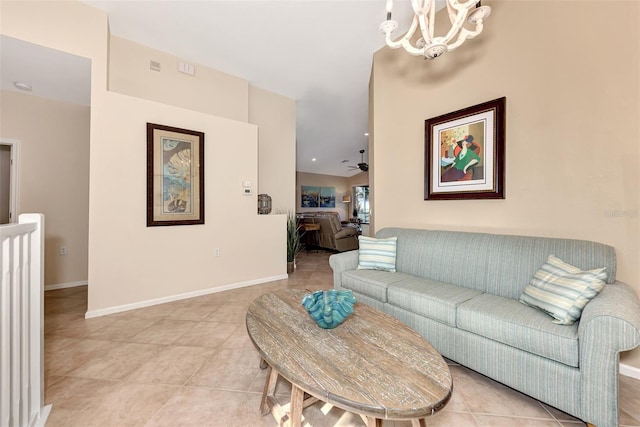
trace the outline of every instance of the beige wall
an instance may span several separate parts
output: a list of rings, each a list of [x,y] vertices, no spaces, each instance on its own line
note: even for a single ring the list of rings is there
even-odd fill
[[[351,187],[349,178],[337,176],[300,172],[296,172],[296,211],[301,213],[317,211],[335,211],[339,213],[342,220],[347,220],[351,215],[347,212],[346,204],[342,202],[343,196],[351,194]],[[301,208],[301,186],[335,187],[336,208]],[[350,203],[350,209],[353,209],[353,203]]]
[[[295,183],[295,177],[296,163],[295,100],[265,90],[249,86],[249,122],[258,126],[258,150],[259,154],[258,177],[258,184],[254,191],[258,193],[264,193],[270,195],[272,199],[272,213],[290,211],[295,212]]]
[[[369,185],[369,173],[368,171],[366,172],[361,172],[357,174],[350,177],[349,178],[349,186],[351,187],[358,186],[362,186]]]
[[[20,213],[42,212],[45,216],[45,286],[87,283],[89,186],[89,107],[3,90],[0,98],[0,136],[20,141],[18,177],[19,186],[18,195]],[[68,255],[59,255],[60,246],[68,247]]]
[[[483,34],[455,51],[433,61],[412,57],[402,51],[381,50],[375,54],[371,88],[375,96],[373,107],[373,179],[375,186],[374,212],[376,229],[393,226],[465,230],[585,239],[606,243],[616,248],[618,259],[618,279],[628,283],[640,294],[640,224],[639,207],[640,127],[640,3],[623,1],[570,2],[504,1],[495,0]],[[424,120],[506,95],[506,199],[490,201],[424,201]],[[640,369],[640,350],[623,356],[623,362]]]
[[[106,13],[77,2],[61,1],[21,2],[2,1],[1,27],[2,34],[92,59],[90,151],[89,254],[89,312],[97,315],[122,306],[230,285],[255,282],[286,275],[285,215],[257,215],[257,194],[248,197],[241,194],[241,180],[258,180],[257,127],[243,122],[175,106],[176,102],[146,100],[107,91],[108,26]],[[146,200],[146,122],[153,122],[205,132],[206,225],[146,228],[145,206]],[[214,257],[215,248],[220,248],[220,257]],[[248,103],[246,91],[243,102]]]
[[[92,297],[89,310],[96,310],[184,293],[284,275],[286,271],[285,215],[257,215],[257,195],[245,196],[242,191],[242,181],[257,182],[257,126],[114,93],[107,93],[104,112],[96,128],[109,143],[92,146],[92,154],[101,159],[92,165],[92,191],[102,196],[92,200],[90,292]],[[153,122],[205,132],[205,225],[165,227],[146,227],[146,173],[145,168],[135,166],[146,164],[146,122]],[[113,166],[118,164],[118,172],[114,177]],[[220,257],[215,256],[215,248],[220,248]],[[119,209],[114,213],[114,201]]]
[[[195,75],[191,76],[178,71],[178,62],[189,62],[183,59],[116,36],[110,36],[109,65],[109,90],[120,93],[207,113],[218,116],[247,122],[248,116],[248,81],[192,62],[195,67]],[[160,71],[150,70],[150,61],[160,62],[161,66]]]
[[[195,76],[190,76],[178,71],[177,63],[183,59],[122,38],[110,36],[109,90],[137,97],[250,123],[258,125],[259,151],[259,178],[252,183],[254,194],[267,193],[272,197],[273,212],[294,210],[294,186],[290,184],[295,181],[295,100],[264,90],[250,86],[246,80],[226,74],[199,64],[195,64]],[[150,70],[151,60],[161,63],[161,71]]]

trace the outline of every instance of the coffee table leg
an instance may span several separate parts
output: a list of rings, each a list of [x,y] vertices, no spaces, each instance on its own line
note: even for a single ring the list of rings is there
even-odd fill
[[[419,418],[421,419],[413,419],[411,420],[412,424],[412,427],[426,427],[426,422],[424,418]]]
[[[267,377],[264,387],[260,408],[261,413],[263,416],[269,413],[270,409],[268,405],[268,401],[269,397],[274,395],[278,377],[279,373],[268,364]]]
[[[302,413],[304,397],[304,393],[301,389],[296,386],[292,384],[291,396],[290,415],[291,427],[301,427],[302,421]]]

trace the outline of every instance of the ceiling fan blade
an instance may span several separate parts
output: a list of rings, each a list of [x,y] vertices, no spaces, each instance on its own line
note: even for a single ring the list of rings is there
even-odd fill
[[[367,163],[364,163],[364,159],[363,156],[365,151],[364,149],[359,151],[361,155],[361,162],[356,165],[348,165],[349,170],[355,170],[368,171],[369,167]]]

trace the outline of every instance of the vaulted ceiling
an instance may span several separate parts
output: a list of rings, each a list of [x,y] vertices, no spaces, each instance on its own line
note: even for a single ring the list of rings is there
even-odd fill
[[[385,2],[370,0],[255,0],[214,0],[124,1],[80,0],[85,3],[108,12],[111,34],[181,57],[186,61],[210,67],[248,80],[251,85],[292,98],[296,101],[297,171],[350,177],[360,171],[348,168],[360,162],[360,150],[365,148],[365,163],[368,153],[368,90],[373,53],[384,45],[384,38],[377,28],[385,18]],[[396,1],[394,15],[406,28],[410,22],[410,2]],[[15,53],[32,72],[39,69],[36,58],[29,59],[25,49]],[[45,84],[57,81],[50,75]],[[22,79],[37,79],[36,75],[28,75]],[[54,69],[47,66],[47,73]]]

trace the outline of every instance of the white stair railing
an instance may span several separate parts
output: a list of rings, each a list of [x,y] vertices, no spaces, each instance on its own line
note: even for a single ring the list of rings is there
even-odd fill
[[[1,316],[0,329],[0,427],[37,427],[45,424],[52,405],[44,406],[43,333],[43,315],[44,297],[43,293],[44,257],[44,216],[40,214],[24,214],[19,216],[19,224],[0,225],[0,272],[0,312]]]

